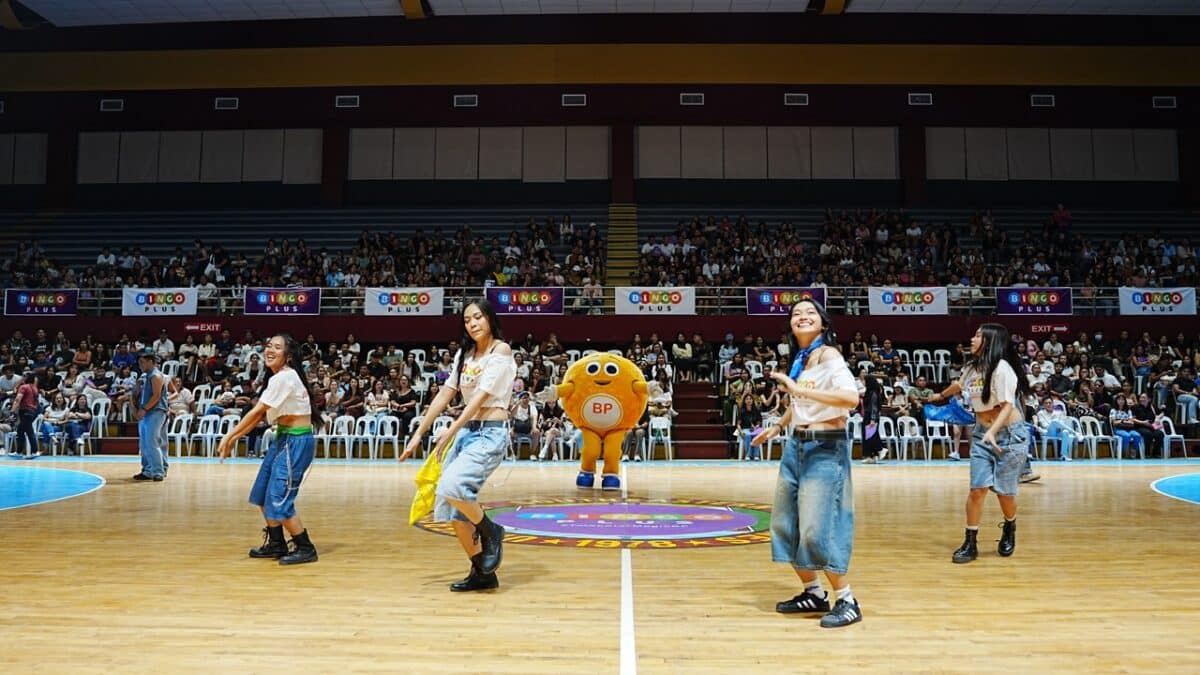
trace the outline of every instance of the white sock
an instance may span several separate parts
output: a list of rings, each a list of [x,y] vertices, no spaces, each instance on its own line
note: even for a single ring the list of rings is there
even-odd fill
[[[1006,522],[1015,522],[1016,518],[1015,516],[1011,518],[1005,518]]]
[[[972,526],[968,525],[967,524],[966,529],[970,531],[978,531],[979,527],[978,525]]]
[[[844,600],[849,603],[856,604],[856,601],[851,591],[851,587],[848,585],[840,589],[835,589],[836,596],[838,601]]]
[[[813,581],[805,583],[805,592],[809,593],[819,598],[825,598],[827,593],[824,592],[818,579],[814,579]]]

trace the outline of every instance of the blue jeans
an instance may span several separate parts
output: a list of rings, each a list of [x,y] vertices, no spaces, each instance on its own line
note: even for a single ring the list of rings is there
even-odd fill
[[[1065,458],[1070,457],[1071,449],[1075,442],[1073,433],[1068,426],[1057,420],[1051,422],[1045,434],[1045,438],[1059,442],[1060,449],[1060,457]]]
[[[484,427],[476,431],[465,429],[460,430],[444,459],[442,473],[437,485],[434,512],[434,521],[443,522],[453,519],[468,520],[446,498],[475,503],[479,492],[486,480],[498,467],[504,458],[509,440],[506,430],[502,425]]]
[[[755,460],[760,459],[760,446],[751,446],[751,441],[755,435],[752,430],[742,430],[742,443],[743,457],[748,459]]]
[[[295,501],[305,473],[315,457],[315,439],[311,432],[303,434],[277,434],[262,462],[249,496],[249,503],[262,507],[264,516],[267,520],[280,521],[295,517]]]
[[[791,564],[796,569],[823,570],[837,574],[847,574],[852,551],[854,532],[854,508],[850,461],[850,440],[817,440],[799,441],[790,438],[786,443],[779,469],[771,518],[772,561]]]
[[[73,443],[89,430],[90,422],[69,421],[66,425],[66,434],[69,441]]]
[[[1199,399],[1195,395],[1187,394],[1181,394],[1177,396],[1177,403],[1183,404],[1185,412],[1179,423],[1193,423],[1197,420]]]
[[[1118,437],[1121,441],[1120,447],[1118,452],[1122,454],[1126,448],[1135,448],[1144,453],[1142,436],[1135,431],[1127,429],[1119,429],[1114,429],[1114,435]]]
[[[1002,450],[998,456],[992,447],[984,444],[982,440],[987,431],[987,426],[977,425],[974,430],[970,456],[970,485],[971,489],[990,488],[999,495],[1016,496],[1020,475],[1025,472],[1028,461],[1028,451],[1029,433],[1025,423],[1021,421],[1000,429],[996,435],[996,443]]]
[[[51,444],[51,435],[63,432],[63,425],[53,424],[44,421],[40,430],[40,439],[43,444]]]
[[[145,414],[144,418],[138,423],[139,445],[142,473],[152,478],[157,477],[164,477],[168,468],[168,460],[166,459],[165,428],[167,416],[165,412],[156,410]]]

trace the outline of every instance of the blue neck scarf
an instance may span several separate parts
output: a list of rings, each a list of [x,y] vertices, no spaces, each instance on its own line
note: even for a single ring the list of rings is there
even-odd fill
[[[806,348],[799,350],[792,364],[789,376],[793,381],[797,380],[803,371],[807,359],[811,353],[823,344],[822,336],[819,336]]]

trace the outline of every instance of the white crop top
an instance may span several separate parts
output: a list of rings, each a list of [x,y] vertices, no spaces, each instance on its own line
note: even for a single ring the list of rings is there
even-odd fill
[[[973,411],[978,412],[987,411],[997,407],[1006,401],[1017,407],[1016,396],[1017,385],[1016,374],[1007,361],[1000,361],[993,373],[991,385],[991,398],[987,401],[983,400],[984,373],[977,372],[974,366],[969,365],[965,367],[958,382],[963,391],[970,399]]]
[[[445,385],[461,392],[464,403],[469,402],[477,390],[481,390],[491,395],[483,404],[482,408],[509,408],[513,391],[513,385],[516,375],[516,365],[512,356],[493,353],[485,354],[477,359],[474,354],[467,358],[462,370],[460,383],[458,366],[462,353],[461,349],[455,356],[448,380]]]
[[[844,359],[839,355],[825,357],[824,361],[815,366],[805,368],[797,381],[797,385],[803,389],[842,390],[857,393],[856,380],[848,368]],[[847,416],[848,408],[841,408],[807,399],[791,396],[791,425],[796,426],[804,426]]]
[[[290,367],[286,367],[271,376],[265,391],[260,396],[259,401],[267,406],[267,422],[273,425],[280,416],[303,415],[311,415],[311,406],[309,393],[305,385],[295,370]]]

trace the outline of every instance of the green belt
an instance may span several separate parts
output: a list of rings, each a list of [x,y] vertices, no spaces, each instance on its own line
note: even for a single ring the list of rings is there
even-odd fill
[[[312,434],[312,426],[298,427],[289,427],[281,425],[277,425],[276,430],[276,435],[297,435]]]

